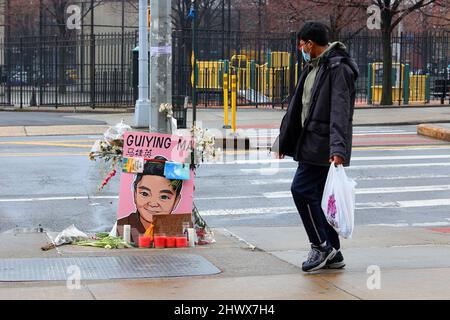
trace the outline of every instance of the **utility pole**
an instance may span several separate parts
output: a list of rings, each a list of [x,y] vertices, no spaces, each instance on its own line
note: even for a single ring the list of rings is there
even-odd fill
[[[193,119],[193,126],[196,127],[196,123],[197,101],[197,95],[196,88],[197,80],[196,67],[197,63],[196,46],[196,19],[197,11],[196,0],[190,0],[192,1],[191,5],[190,14],[189,14],[192,19],[192,74],[193,72],[192,79],[192,97]]]
[[[161,0],[151,0],[150,5],[151,18],[150,27],[150,41],[151,45],[150,64],[151,68],[150,75],[150,132],[168,133],[168,120],[166,114],[159,112],[161,104],[172,104],[172,41],[171,0],[159,1]]]
[[[148,127],[150,119],[149,117],[150,113],[149,86],[148,85],[148,68],[149,64],[148,57],[148,22],[147,20],[148,0],[139,0],[139,73],[138,96],[138,100],[136,101],[135,114],[135,127]]]

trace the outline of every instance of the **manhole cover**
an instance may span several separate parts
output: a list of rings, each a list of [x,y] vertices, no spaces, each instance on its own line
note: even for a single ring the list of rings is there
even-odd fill
[[[72,278],[77,274],[81,274],[81,280],[96,280],[121,279],[172,277],[193,276],[210,275],[220,273],[220,270],[213,265],[203,257],[196,255],[185,254],[181,255],[158,255],[149,256],[96,257],[66,258],[36,259],[0,259],[0,281],[57,281],[66,280],[69,276]]]

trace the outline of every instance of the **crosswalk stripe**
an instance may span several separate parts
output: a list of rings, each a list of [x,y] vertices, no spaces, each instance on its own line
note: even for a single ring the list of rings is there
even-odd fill
[[[426,179],[450,178],[450,174],[446,175],[421,174],[423,175],[400,176],[379,176],[357,177],[352,177],[356,181],[366,181],[387,180],[403,180]],[[263,185],[286,184],[291,184],[293,179],[291,178],[289,179],[267,179],[251,180],[248,182],[252,185]]]
[[[436,159],[449,159],[450,155],[415,155],[413,156],[385,156],[365,157],[353,157],[352,156],[351,161],[365,161],[382,160],[386,161],[391,160],[415,160]]]
[[[353,136],[368,136],[385,135],[387,136],[392,135],[417,135],[417,132],[357,132],[359,133],[354,133]]]
[[[450,190],[450,185],[431,185],[429,186],[422,186],[400,187],[391,187],[369,188],[356,188],[356,194],[372,194],[393,193],[401,193],[416,192],[439,191],[443,191]],[[263,196],[270,199],[283,198],[288,198],[292,196],[290,191],[280,191],[278,192],[273,192],[263,193]]]
[[[290,179],[265,179],[255,180],[251,180],[248,182],[252,185],[264,185],[283,184],[288,184],[292,183],[292,178]]]
[[[271,214],[269,213],[278,214],[291,213],[296,212],[296,207],[262,207],[258,208],[251,208],[229,209],[206,210],[199,211],[202,216],[214,216],[233,215],[237,215],[260,214]]]
[[[434,207],[439,206],[450,206],[450,199],[433,199],[429,200],[406,201],[388,202],[378,202],[360,203],[356,203],[356,210],[400,208]],[[297,213],[296,207],[293,206],[289,207],[260,207],[246,208],[228,209],[206,210],[201,210],[200,213],[203,216],[220,216],[229,215],[272,214],[278,214]]]
[[[370,165],[353,165],[344,169],[347,171],[349,170],[366,169],[377,169],[396,168],[400,168],[407,167],[405,168],[418,167],[427,167],[446,166],[450,166],[450,162],[443,163],[424,163],[402,164],[392,164]],[[241,172],[245,173],[249,173],[265,175],[273,175],[282,172],[292,172],[296,170],[296,167],[290,167],[284,168],[270,168],[248,169],[240,169]]]
[[[356,188],[356,194],[369,194],[392,193],[422,192],[429,191],[443,191],[450,190],[450,185],[436,185],[432,186],[424,186],[402,187],[393,187],[371,188]],[[12,198],[0,199],[0,202],[22,202],[45,201],[83,200],[106,199],[118,199],[118,196],[62,196],[58,197],[43,197],[21,198]],[[195,197],[195,201],[231,200],[242,199],[248,199],[265,198],[269,199],[286,198],[292,197],[292,196],[290,191],[281,191],[277,192],[269,192],[255,195],[235,196],[200,197]],[[422,203],[426,200],[418,200],[417,203]]]
[[[75,200],[79,200],[100,199],[117,199],[120,197],[116,196],[62,196],[60,197],[45,197],[23,198],[14,198],[0,199],[0,202],[25,202],[44,201],[48,201]]]
[[[379,160],[383,161],[394,160],[418,160],[441,159],[450,159],[450,155],[415,155],[413,156],[388,156],[356,157],[352,157],[352,161],[375,161]],[[227,161],[213,162],[204,163],[209,165],[218,164],[267,164],[288,163],[297,164],[291,159],[280,159],[262,158],[258,158],[258,156],[266,155],[268,153],[264,153],[255,155],[256,159],[231,160]]]

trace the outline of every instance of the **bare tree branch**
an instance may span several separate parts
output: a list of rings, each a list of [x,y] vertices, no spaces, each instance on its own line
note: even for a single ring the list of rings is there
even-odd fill
[[[435,2],[437,0],[430,0],[426,1],[424,0],[420,0],[415,4],[408,8],[404,10],[402,14],[391,24],[391,30],[393,30],[405,17],[411,13],[416,10],[427,6]]]

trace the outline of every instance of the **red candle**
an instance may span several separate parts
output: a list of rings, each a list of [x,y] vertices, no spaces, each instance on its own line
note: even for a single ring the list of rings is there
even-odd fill
[[[184,237],[177,237],[176,240],[176,247],[179,248],[183,247],[187,247],[187,238],[183,236]]]
[[[138,245],[139,243],[139,248],[149,248],[151,244],[151,237],[147,236],[139,236],[139,240]]]
[[[155,248],[165,248],[166,246],[166,241],[167,237],[165,236],[155,236],[154,239],[154,244]]]
[[[176,243],[176,237],[167,237],[166,242],[166,247],[169,248],[174,248]]]

